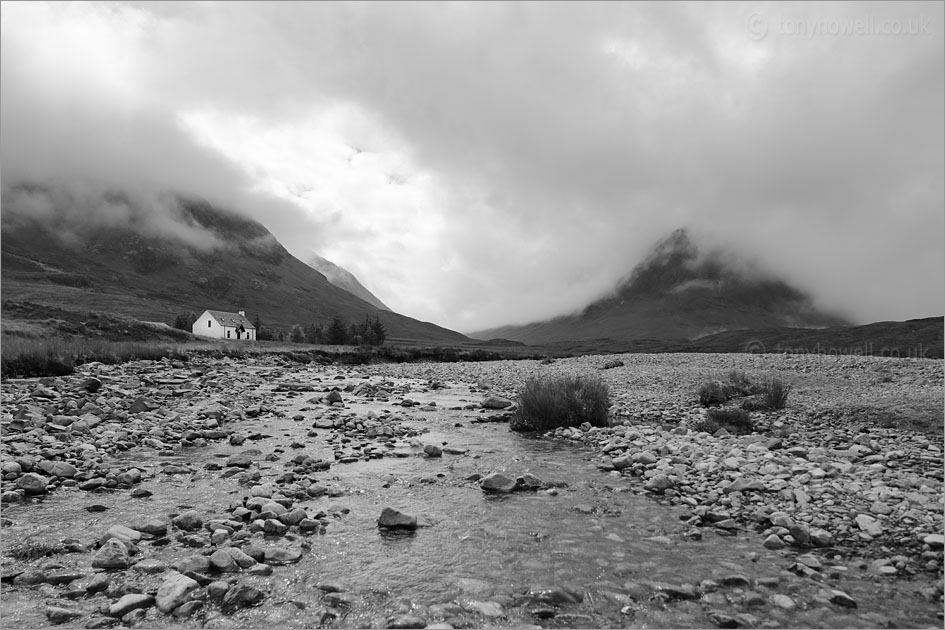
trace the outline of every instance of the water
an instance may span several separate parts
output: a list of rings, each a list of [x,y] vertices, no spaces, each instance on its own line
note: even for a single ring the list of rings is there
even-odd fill
[[[852,568],[841,581],[816,582],[787,572],[794,555],[764,550],[759,535],[743,531],[730,538],[705,530],[702,542],[685,538],[684,512],[630,492],[626,481],[597,471],[589,448],[513,435],[504,424],[470,424],[476,412],[458,410],[464,400],[458,385],[423,396],[438,403],[437,412],[416,412],[404,425],[425,431],[421,442],[467,448],[469,453],[435,459],[418,456],[336,464],[321,475],[321,482],[344,491],[342,496],[314,499],[301,504],[310,512],[338,512],[325,534],[270,541],[292,547],[304,540],[311,544],[300,563],[276,568],[269,578],[242,577],[268,593],[264,605],[225,617],[212,606],[205,619],[211,627],[381,627],[394,615],[412,613],[432,622],[461,618],[467,625],[573,627],[711,627],[710,611],[753,614],[758,624],[774,627],[873,627],[886,622],[902,627],[941,626],[938,604],[914,593],[920,583],[877,578]],[[304,438],[312,423],[290,420],[306,405],[297,397],[279,403],[286,415],[245,421],[239,428],[272,436],[237,448],[218,443],[168,459],[146,449],[126,454],[154,476],[140,484],[154,493],[149,499],[132,499],[124,492],[91,494],[66,489],[30,505],[4,507],[4,515],[16,523],[4,531],[4,540],[57,541],[70,536],[88,543],[114,523],[130,525],[141,516],[165,516],[193,507],[208,515],[222,515],[231,501],[247,493],[245,488],[202,467],[235,452],[257,449],[264,455],[281,448],[280,461],[258,461],[264,481],[286,471],[286,462],[299,452],[330,458],[329,431],[320,430],[317,438]],[[543,492],[487,496],[467,477],[499,470],[513,477],[528,472],[560,487],[556,497]],[[656,583],[694,584],[737,574],[749,579],[780,578],[778,586],[724,587],[695,601],[664,601]],[[5,587],[3,610],[8,624],[37,628],[47,623],[28,588]],[[529,589],[563,587],[585,594],[583,602],[560,607],[554,618],[541,620],[532,613],[541,606],[522,597]],[[387,505],[418,516],[422,527],[411,533],[389,534],[376,527],[377,516]],[[857,600],[859,607],[848,611],[815,599],[826,588],[840,588]],[[143,555],[172,564],[192,551],[173,545],[158,548],[142,544]],[[147,627],[201,627],[204,617],[182,621],[150,611]],[[323,616],[332,598],[317,586],[328,583],[351,595],[334,617]],[[160,475],[162,462],[188,463],[197,472],[192,475]],[[788,594],[798,605],[788,612],[766,601],[773,593]],[[140,576],[129,570],[124,578],[154,590],[161,576]],[[87,568],[91,555],[71,554],[51,558]],[[76,602],[88,611],[106,601],[100,597]],[[359,414],[388,405],[360,403],[351,405]],[[109,510],[92,514],[84,509],[95,502]],[[761,602],[745,603],[753,591],[763,596]],[[288,447],[294,439],[307,444],[303,450]]]

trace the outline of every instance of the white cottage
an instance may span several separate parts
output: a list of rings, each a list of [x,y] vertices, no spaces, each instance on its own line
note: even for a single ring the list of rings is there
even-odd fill
[[[223,339],[246,340],[255,341],[257,332],[255,326],[246,316],[245,311],[241,310],[237,313],[226,312],[214,310],[205,310],[197,319],[191,328],[194,335]]]

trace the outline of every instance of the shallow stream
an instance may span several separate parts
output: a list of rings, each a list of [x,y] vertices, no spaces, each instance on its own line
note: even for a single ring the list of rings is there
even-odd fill
[[[416,454],[334,465],[320,477],[341,496],[314,498],[301,504],[309,511],[342,511],[322,535],[298,536],[290,545],[308,541],[311,545],[300,563],[277,567],[271,577],[246,579],[269,595],[261,606],[226,616],[214,609],[186,621],[155,613],[147,618],[147,627],[382,627],[394,616],[411,614],[433,623],[460,619],[473,626],[614,627],[713,627],[713,611],[762,627],[941,627],[939,605],[916,594],[919,583],[878,577],[855,565],[823,574],[839,576],[821,583],[789,572],[797,553],[768,551],[753,531],[725,537],[705,528],[702,541],[689,540],[683,512],[630,491],[626,480],[597,470],[593,452],[583,447],[515,435],[506,424],[473,423],[482,413],[461,408],[469,388],[451,384],[423,395],[423,402],[436,401],[437,411],[405,411],[386,402],[352,402],[347,408],[358,413],[389,408],[403,417],[405,426],[426,431],[418,440],[468,451],[431,459],[405,441],[400,447]],[[165,516],[190,508],[219,515],[247,489],[203,466],[233,454],[256,449],[263,482],[286,472],[285,462],[300,452],[331,459],[328,429],[306,438],[312,422],[291,420],[305,405],[299,396],[271,401],[286,415],[241,421],[238,429],[268,436],[237,448],[221,442],[166,458],[143,448],[129,453],[151,477],[140,484],[154,495],[136,500],[125,491],[92,494],[63,488],[44,500],[4,507],[4,515],[15,523],[3,531],[4,541],[58,541],[69,536],[89,543],[113,524],[130,524],[142,516]],[[513,477],[529,472],[558,487],[556,496],[545,492],[487,496],[469,476],[492,471]],[[4,585],[4,627],[40,627],[48,624],[32,590]],[[419,517],[421,527],[413,533],[389,534],[376,527],[377,516],[387,505]],[[551,607],[522,597],[528,590],[561,587],[583,594],[583,602]],[[720,583],[690,601],[667,596],[666,585],[699,584],[708,579]],[[174,564],[183,551],[175,545],[155,547],[141,544],[143,555]],[[856,600],[858,608],[843,608],[822,600],[823,592],[839,588]],[[197,471],[192,475],[165,475],[157,472],[167,462],[186,463]],[[53,559],[69,566],[88,566],[88,554],[66,554]],[[773,604],[773,595],[789,596],[794,609]],[[108,508],[97,514],[85,510],[92,503]],[[318,586],[351,594],[340,599]],[[293,440],[306,444],[302,450],[289,447]],[[276,452],[278,461],[265,461],[263,456]]]

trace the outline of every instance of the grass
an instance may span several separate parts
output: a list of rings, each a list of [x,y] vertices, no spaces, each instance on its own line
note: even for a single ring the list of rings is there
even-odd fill
[[[0,374],[6,378],[20,378],[44,376],[58,376],[72,374],[78,365],[95,361],[112,364],[135,360],[158,360],[163,358],[186,359],[186,354],[174,345],[139,342],[119,342],[100,340],[52,338],[27,338],[4,335],[0,357]]]
[[[21,378],[70,375],[78,365],[95,361],[112,364],[135,360],[159,360],[165,358],[183,360],[198,356],[241,358],[249,356],[277,355],[302,364],[306,363],[357,365],[376,363],[491,361],[513,358],[538,358],[521,356],[521,349],[511,348],[510,353],[480,348],[464,348],[433,346],[330,346],[263,341],[250,343],[230,341],[196,341],[176,342],[172,340],[144,341],[121,341],[73,337],[24,335],[21,327],[9,333],[5,323],[0,349],[0,375],[4,378]]]
[[[786,405],[787,399],[791,390],[791,386],[786,384],[778,378],[770,378],[765,381],[762,387],[761,398],[764,403],[767,410],[778,410],[783,409]]]
[[[608,387],[598,377],[565,375],[529,379],[518,394],[519,405],[510,422],[510,429],[517,431],[546,431],[561,427],[578,426],[586,422],[595,427],[606,427],[608,423],[608,413],[610,402]]]

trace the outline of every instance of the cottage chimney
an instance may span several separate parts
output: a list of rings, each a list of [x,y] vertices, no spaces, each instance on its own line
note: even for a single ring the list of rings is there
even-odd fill
[[[239,310],[238,313],[241,317],[246,317],[246,315],[245,310]]]

